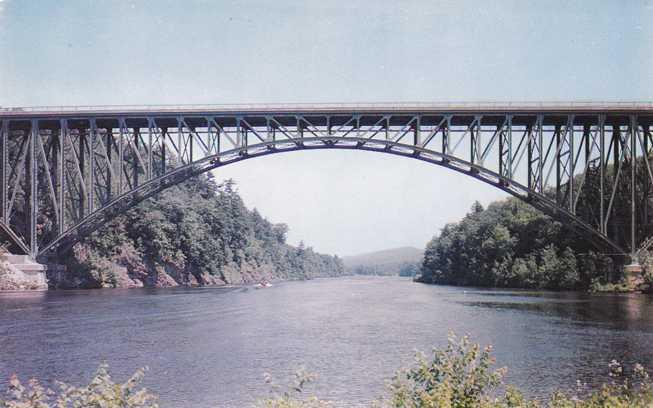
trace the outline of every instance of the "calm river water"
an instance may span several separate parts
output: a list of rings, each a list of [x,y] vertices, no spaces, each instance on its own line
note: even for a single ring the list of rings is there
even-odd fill
[[[602,381],[611,358],[653,366],[653,303],[647,295],[593,296],[582,294],[466,289],[418,284],[402,278],[357,277],[281,283],[267,289],[229,288],[192,288],[67,291],[0,294],[0,387],[4,390],[8,376],[14,372],[23,378],[35,376],[47,382],[59,378],[79,385],[88,379],[101,361],[108,361],[115,379],[123,380],[140,366],[150,366],[144,385],[160,394],[162,407],[243,407],[270,393],[263,376],[267,371],[284,384],[300,366],[319,375],[316,383],[308,389],[320,397],[335,402],[336,406],[364,406],[384,391],[384,383],[398,367],[410,364],[413,352],[445,344],[448,330],[471,334],[477,342],[493,344],[499,365],[509,367],[508,381],[529,390],[532,395],[541,395],[554,387],[572,388],[577,379],[588,382]]]

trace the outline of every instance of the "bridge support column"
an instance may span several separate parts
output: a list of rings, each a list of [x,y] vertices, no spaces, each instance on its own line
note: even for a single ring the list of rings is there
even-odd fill
[[[46,272],[47,268],[45,265],[34,262],[28,255],[16,255],[4,253],[0,255],[0,261],[4,270],[4,274],[0,280],[0,289],[15,290],[22,290],[26,289],[33,290],[44,290],[48,288]]]
[[[631,254],[631,260],[630,264],[624,266],[624,279],[627,283],[629,287],[634,289],[643,283],[643,267],[640,263],[637,254]]]

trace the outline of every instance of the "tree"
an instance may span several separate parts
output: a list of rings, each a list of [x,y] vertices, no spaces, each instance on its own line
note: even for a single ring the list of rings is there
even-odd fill
[[[72,286],[80,285],[88,287],[117,286],[136,280],[145,285],[235,283],[258,281],[262,279],[305,279],[317,276],[337,276],[345,273],[341,259],[317,253],[302,243],[296,248],[286,243],[287,225],[271,223],[255,209],[248,211],[233,182],[229,180],[219,185],[209,176],[199,176],[166,190],[116,218],[78,245],[76,250],[54,261],[67,265],[71,275],[65,285]],[[115,273],[124,273],[121,278]]]
[[[597,275],[603,277],[612,266],[607,257],[594,253],[585,241],[563,225],[530,206],[514,198],[492,203],[485,210],[476,202],[469,213],[459,222],[448,224],[427,244],[421,266],[421,281],[442,284],[557,289],[569,289],[586,288]]]

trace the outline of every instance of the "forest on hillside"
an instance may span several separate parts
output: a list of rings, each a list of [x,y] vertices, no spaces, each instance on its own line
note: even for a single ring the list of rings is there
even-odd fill
[[[421,281],[432,283],[460,285],[549,289],[572,289],[587,288],[595,278],[611,281],[614,268],[613,259],[595,252],[589,243],[539,211],[515,198],[502,201],[493,203],[485,209],[478,203],[474,204],[470,212],[459,222],[446,225],[439,234],[430,241],[426,248],[421,270]]]
[[[446,225],[427,245],[421,267],[421,281],[429,283],[480,286],[547,289],[557,290],[574,289],[587,289],[593,284],[617,282],[622,278],[622,266],[628,259],[614,256],[598,249],[583,235],[516,198],[491,203],[486,210],[477,202],[461,221]],[[626,162],[619,176],[624,178],[620,184],[622,189],[615,194],[611,220],[608,225],[609,235],[624,248],[629,248],[630,213],[629,209],[630,164]],[[589,224],[598,226],[600,215],[598,207],[600,202],[599,171],[590,167],[585,180],[576,177],[577,186],[585,183],[578,202],[577,214]],[[645,161],[641,158],[637,163],[636,193],[640,201],[636,206],[638,219],[646,220],[651,209],[651,189]],[[604,181],[606,185],[605,194],[609,194],[617,176],[616,169],[609,168]],[[637,232],[639,236],[651,235],[651,225],[641,222]],[[610,196],[604,196],[604,200],[609,201]]]
[[[389,276],[400,276],[411,277],[416,275],[419,269],[423,255],[423,250],[411,247],[400,247],[351,256],[346,256],[342,258],[346,270],[349,274],[360,275]]]
[[[67,272],[50,275],[51,284],[60,287],[113,287],[233,284],[282,279],[287,280],[342,275],[345,270],[339,257],[320,254],[301,243],[297,248],[286,243],[287,225],[270,223],[256,209],[249,210],[238,193],[233,180],[217,185],[211,174],[204,174],[167,189],[117,217],[87,238],[53,260],[66,266]]]
[[[65,266],[47,271],[50,287],[69,288],[81,288],[231,284],[247,283],[283,279],[306,279],[325,276],[338,276],[345,273],[342,261],[336,256],[320,254],[302,243],[294,247],[286,242],[287,225],[271,223],[255,209],[248,210],[231,179],[219,185],[209,172],[185,180],[124,211],[71,247],[65,247],[41,261]],[[66,193],[71,199],[65,215],[70,227],[80,220],[88,198],[71,174],[75,174],[75,167],[66,162]],[[24,177],[18,184],[15,191],[16,211],[13,228],[22,236],[28,236],[25,209],[29,188]],[[42,237],[53,238],[57,231],[55,216],[46,202],[42,202],[43,210],[38,214],[37,229]],[[176,155],[159,150],[154,151],[153,174],[164,174],[166,169],[178,167],[183,164]],[[10,162],[17,162],[25,147],[24,139],[16,137],[7,140]],[[135,183],[147,178],[143,166],[134,166],[125,173],[125,177]],[[121,191],[119,177],[103,180],[106,191]],[[40,166],[37,175],[41,189],[52,181],[48,173]],[[137,163],[137,156],[133,148],[124,152],[124,163]],[[101,194],[94,194],[97,209],[109,199],[100,200]],[[0,244],[11,250],[10,240],[0,236]],[[84,129],[73,132],[81,144]],[[79,151],[73,149],[72,154],[81,156],[85,155],[80,143]],[[136,143],[141,155],[146,155],[145,147]],[[38,196],[41,201],[47,198],[45,193]],[[52,145],[45,145],[46,151],[52,150]]]

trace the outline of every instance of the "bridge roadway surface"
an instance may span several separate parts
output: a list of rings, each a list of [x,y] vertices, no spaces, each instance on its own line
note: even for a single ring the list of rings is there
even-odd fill
[[[249,115],[260,114],[307,114],[395,113],[399,114],[404,113],[440,114],[444,113],[495,114],[513,113],[518,114],[597,114],[601,113],[614,114],[653,113],[653,102],[409,102],[384,102],[382,103],[290,103],[268,104],[200,104],[178,105],[112,105],[90,106],[46,106],[24,107],[0,107],[0,118],[16,119],[25,118],[60,118],[151,115],[156,114],[230,114],[241,113]]]

